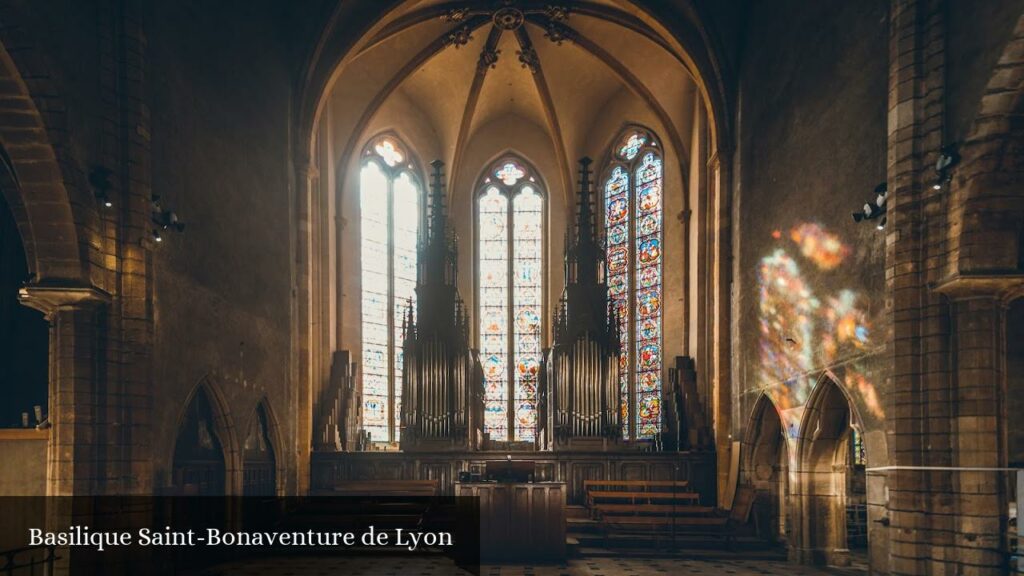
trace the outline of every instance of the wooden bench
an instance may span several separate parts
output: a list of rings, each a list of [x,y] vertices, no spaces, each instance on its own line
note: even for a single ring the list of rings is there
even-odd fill
[[[696,534],[725,538],[727,545],[731,545],[737,527],[747,523],[754,494],[752,489],[743,487],[738,490],[732,509],[725,510],[699,505],[699,495],[693,492],[677,490],[687,488],[686,482],[658,481],[585,481],[587,504],[594,518],[602,524],[606,540],[613,533],[620,535],[640,532],[655,535],[656,539],[666,536],[670,530],[674,540],[678,533],[692,535]]]
[[[699,505],[700,494],[692,492],[658,492],[636,491],[594,491],[587,494],[588,506],[593,507],[602,503],[622,503],[636,506],[641,505],[650,505],[658,503],[662,505],[671,505],[665,503],[678,502],[684,502],[688,505]]]
[[[635,506],[660,504],[667,505],[679,501],[684,501],[688,505],[699,505],[699,494],[685,490],[689,483],[685,481],[669,481],[619,480],[586,480],[583,484],[587,506],[593,508],[600,504],[626,504]]]
[[[628,504],[593,504],[592,509],[604,514],[612,514],[631,513],[635,515],[642,514],[652,514],[699,515],[706,515],[714,512],[715,508],[710,506],[690,505],[658,504],[648,504],[644,505]]]
[[[689,481],[664,481],[654,480],[650,481],[640,480],[585,480],[583,483],[584,490],[594,489],[598,489],[606,487],[620,487],[633,488],[641,490],[648,490],[656,488],[685,488],[689,486]]]

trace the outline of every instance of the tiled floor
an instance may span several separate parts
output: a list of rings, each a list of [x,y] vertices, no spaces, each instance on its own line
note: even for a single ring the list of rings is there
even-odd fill
[[[480,576],[604,576],[723,575],[814,576],[830,574],[854,575],[865,573],[854,570],[824,570],[777,561],[661,559],[641,558],[593,558],[574,560],[562,565],[531,566],[525,565],[483,566]],[[340,575],[363,576],[459,576],[470,574],[453,565],[450,560],[439,558],[415,557],[388,558],[382,557],[304,557],[268,558],[231,564],[202,572],[203,576],[328,576]]]

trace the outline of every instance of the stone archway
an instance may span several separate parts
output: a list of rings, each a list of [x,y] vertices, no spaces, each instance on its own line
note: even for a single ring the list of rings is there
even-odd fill
[[[170,481],[167,491],[173,494],[190,495],[232,495],[240,493],[242,485],[241,470],[242,458],[233,424],[225,403],[211,382],[207,379],[197,385],[185,404],[177,428],[177,434],[170,460]]]
[[[259,402],[250,419],[242,449],[242,472],[243,480],[242,495],[247,496],[273,496],[279,493],[281,476],[279,461],[280,444],[276,432],[276,424],[269,410],[268,403],[264,400]]]
[[[754,507],[759,529],[777,542],[787,542],[791,524],[789,513],[789,448],[780,416],[774,404],[766,394],[762,394],[756,402],[747,423],[742,450],[743,474],[744,482],[752,485],[757,492],[759,506]]]
[[[1020,17],[993,70],[968,135],[961,148],[962,163],[955,167],[948,198],[948,251],[942,278],[933,289],[948,298],[952,355],[952,390],[957,401],[952,403],[949,421],[953,439],[949,459],[956,468],[948,473],[954,504],[947,529],[959,534],[969,534],[970,564],[977,569],[1005,570],[1011,549],[1008,510],[1016,491],[1012,476],[1005,471],[1014,457],[1010,443],[1013,422],[1013,335],[1010,323],[1021,319],[1019,299],[1024,293],[1024,59],[1020,55],[1024,46],[1024,15]],[[980,493],[973,487],[980,485],[994,487]]]
[[[343,107],[353,126],[344,128],[344,140],[327,145],[330,132],[320,122],[328,117],[333,126],[339,118],[328,104],[333,86],[346,72],[346,66],[363,50],[423,22],[465,17],[452,9],[474,4],[461,2],[427,6],[399,0],[380,1],[370,6],[340,2],[324,21],[315,44],[299,73],[294,122],[292,157],[295,165],[296,260],[298,293],[295,316],[296,385],[299,389],[295,420],[299,431],[298,490],[307,488],[310,475],[308,452],[312,441],[310,420],[319,388],[329,378],[331,353],[344,350],[346,335],[330,334],[329,327],[341,325],[330,311],[343,309],[336,296],[346,292],[331,283],[332,251],[344,253],[335,243],[337,223],[346,221],[331,214],[331,203],[336,201],[338,179],[332,167],[339,158],[351,158],[351,152],[346,152],[368,127],[371,108],[383,101],[412,73],[450,42],[443,35],[385,66],[379,66],[380,84],[362,83],[370,92]],[[688,343],[678,348],[689,351],[703,368],[698,375],[698,390],[708,398],[708,420],[713,423],[717,460],[719,499],[725,495],[732,448],[732,391],[730,375],[730,266],[731,160],[733,145],[730,125],[731,93],[727,88],[732,71],[707,30],[703,13],[688,1],[670,4],[635,0],[627,7],[597,6],[591,2],[570,3],[569,10],[599,11],[589,16],[658,36],[658,46],[673,53],[696,83],[695,93],[704,111],[699,117],[702,160],[691,181],[700,209],[681,211],[680,228],[696,227],[698,240],[684,254],[695,262],[694,287],[689,288],[691,266],[681,266],[679,283],[695,295],[678,300],[684,308],[697,301],[701,309],[686,315],[697,326],[679,333],[684,342],[692,333],[709,335],[691,347]],[[465,149],[466,136],[472,134],[473,116],[469,105],[449,124],[463,126],[451,136],[457,150]],[[600,61],[611,62],[606,50],[586,34],[574,34],[578,48]],[[553,142],[564,140],[555,133],[563,128],[553,113],[548,89],[538,89]],[[572,167],[562,158],[563,188],[571,190]],[[626,66],[610,66],[611,76],[630,78]],[[648,90],[638,82],[621,80],[621,84],[634,86],[643,101]],[[401,21],[388,21],[388,15],[402,11]],[[461,163],[455,160],[448,164],[455,172]],[[691,233],[683,232],[680,237],[688,243]],[[467,94],[476,94],[471,82]],[[482,27],[488,22],[475,16]]]
[[[949,198],[949,222],[957,224],[949,227],[950,255],[943,284],[938,289],[948,292],[954,290],[949,284],[970,282],[975,279],[1024,273],[1024,143],[1024,60],[1020,56],[1024,40],[1024,15],[1021,16],[993,71],[981,100],[978,112],[961,149],[962,160],[960,166],[956,167]]]
[[[49,323],[49,420],[47,494],[56,496],[80,492],[84,483],[98,482],[96,432],[98,406],[77,400],[92,394],[97,376],[96,355],[98,306],[110,301],[110,296],[92,280],[98,268],[89,262],[99,262],[99,222],[93,197],[86,197],[81,175],[67,156],[65,105],[52,83],[47,58],[22,37],[18,26],[9,26],[0,31],[0,160],[0,191],[9,206],[23,245],[29,276],[19,293],[20,303],[43,313]]]
[[[80,178],[61,158],[51,139],[50,131],[55,120],[41,112],[15,61],[4,45],[0,45],[0,96],[4,99],[0,111],[0,156],[10,176],[4,178],[3,193],[18,223],[33,280],[31,284],[40,288],[52,286],[90,286],[90,234],[98,235],[98,218],[95,212],[95,203],[72,196],[82,187],[75,184]],[[50,86],[41,86],[47,91],[50,109],[58,109],[63,105]],[[46,72],[37,70],[33,82],[46,84]],[[68,178],[76,181],[69,185]]]
[[[795,524],[791,558],[803,563],[825,565],[847,565],[849,561],[847,530],[847,501],[851,478],[850,459],[854,428],[859,421],[849,399],[833,377],[825,375],[819,381],[810,395],[801,420],[798,436],[792,497],[795,505]]]

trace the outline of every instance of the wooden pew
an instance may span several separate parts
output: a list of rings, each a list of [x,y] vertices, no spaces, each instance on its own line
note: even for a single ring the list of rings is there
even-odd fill
[[[606,540],[610,533],[625,534],[640,532],[662,537],[671,532],[673,539],[677,533],[706,535],[725,538],[727,545],[731,544],[737,528],[747,523],[754,496],[753,488],[740,487],[731,510],[723,510],[699,505],[699,494],[677,490],[686,488],[686,482],[658,481],[585,481],[587,504],[595,518],[603,524]]]

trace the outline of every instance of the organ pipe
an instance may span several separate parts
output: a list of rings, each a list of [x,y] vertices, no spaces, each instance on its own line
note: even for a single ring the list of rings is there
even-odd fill
[[[401,448],[406,451],[427,450],[470,450],[478,448],[483,415],[483,376],[476,353],[468,345],[468,316],[457,288],[457,249],[455,239],[448,225],[443,182],[443,162],[434,161],[427,226],[420,237],[415,309],[410,305],[406,313],[406,329],[403,344],[403,402],[401,412]]]
[[[565,263],[566,287],[555,312],[553,346],[545,353],[542,379],[538,437],[545,442],[543,448],[555,450],[571,449],[575,446],[594,446],[597,440],[601,446],[616,445],[622,437],[622,424],[619,406],[619,356],[621,352],[617,330],[618,320],[609,306],[608,287],[605,281],[605,257],[602,240],[598,235],[595,221],[590,178],[590,158],[580,160],[580,188],[574,233],[566,243]]]

